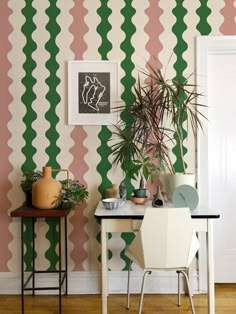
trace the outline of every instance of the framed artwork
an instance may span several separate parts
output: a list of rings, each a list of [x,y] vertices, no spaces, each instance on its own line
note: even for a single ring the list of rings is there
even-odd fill
[[[72,60],[68,62],[68,123],[71,125],[109,125],[116,124],[118,120],[118,113],[113,110],[117,105],[118,97],[118,76],[119,62],[115,61],[84,61]]]

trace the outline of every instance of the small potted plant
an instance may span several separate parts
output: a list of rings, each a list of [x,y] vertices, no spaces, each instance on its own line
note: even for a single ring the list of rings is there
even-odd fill
[[[24,171],[23,174],[24,179],[22,180],[20,185],[26,196],[26,204],[31,205],[32,203],[32,186],[34,182],[35,182],[42,177],[42,172],[37,170],[35,171]]]
[[[59,207],[61,208],[65,208],[69,210],[73,210],[78,205],[82,203],[88,198],[89,194],[85,186],[80,183],[79,180],[65,179],[67,180],[61,180],[60,182],[62,186],[61,194],[58,198],[55,203],[55,208]]]

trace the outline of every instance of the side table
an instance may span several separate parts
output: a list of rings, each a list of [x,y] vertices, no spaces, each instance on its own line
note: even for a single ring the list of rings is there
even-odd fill
[[[11,212],[11,217],[19,217],[21,222],[21,310],[22,314],[24,314],[24,291],[32,291],[33,296],[36,290],[59,290],[59,313],[61,314],[61,303],[62,287],[65,282],[65,293],[66,295],[68,290],[67,251],[67,216],[69,212],[67,209],[37,209],[31,206],[23,205],[16,209]],[[59,239],[58,248],[59,246],[59,255],[58,270],[52,271],[48,270],[44,270],[40,271],[35,269],[35,224],[36,220],[41,218],[52,218],[56,219],[58,227]],[[32,225],[32,270],[29,276],[25,281],[24,256],[24,218],[30,221]],[[58,286],[50,287],[37,287],[35,284],[35,273],[54,273],[58,274]],[[64,217],[64,254],[65,258],[63,270],[62,267],[62,256],[61,233],[61,221]],[[28,285],[31,281],[32,283],[31,287],[28,287]]]

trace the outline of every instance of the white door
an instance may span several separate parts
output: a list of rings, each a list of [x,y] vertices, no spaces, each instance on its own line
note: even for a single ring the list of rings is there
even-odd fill
[[[204,103],[209,107],[204,111],[208,116],[208,121],[204,134],[199,134],[198,148],[198,185],[200,201],[202,204],[206,204],[211,208],[219,210],[221,216],[220,219],[214,222],[214,252],[215,282],[236,283],[236,36],[202,36],[197,38],[197,83],[200,89],[204,94]]]

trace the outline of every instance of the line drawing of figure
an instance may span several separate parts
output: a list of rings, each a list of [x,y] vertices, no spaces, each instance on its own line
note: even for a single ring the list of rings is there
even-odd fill
[[[106,87],[100,83],[98,79],[95,77],[93,77],[93,78],[86,74],[81,95],[84,103],[85,104],[89,106],[93,109],[99,112],[99,107],[98,105],[106,89]]]

